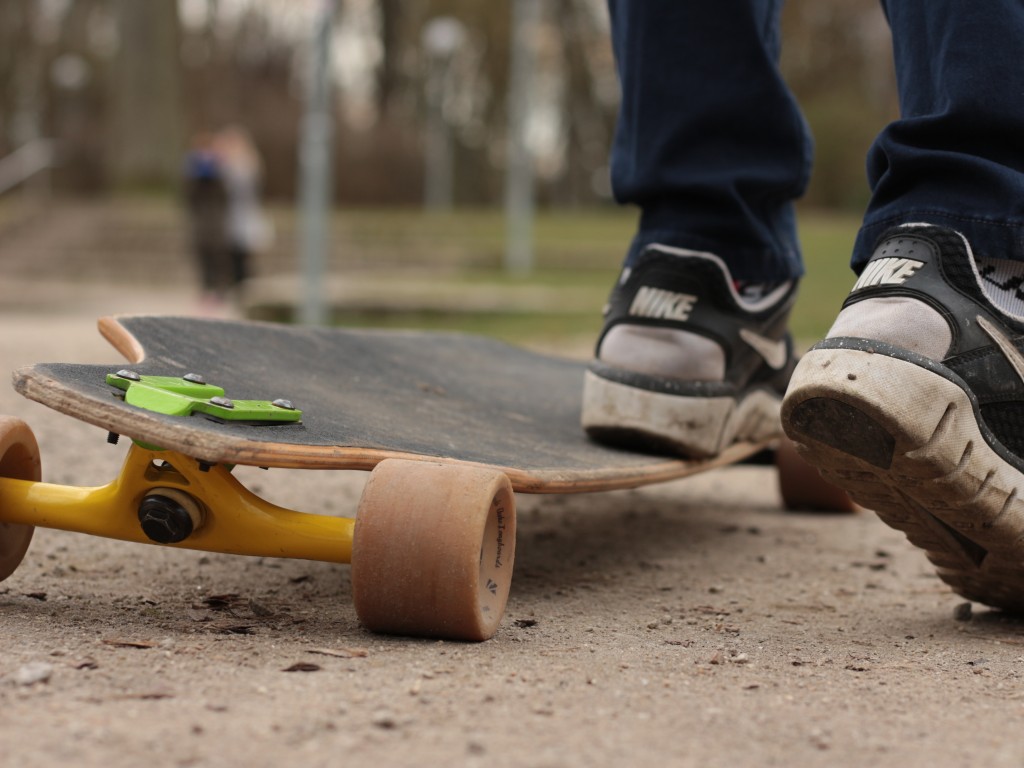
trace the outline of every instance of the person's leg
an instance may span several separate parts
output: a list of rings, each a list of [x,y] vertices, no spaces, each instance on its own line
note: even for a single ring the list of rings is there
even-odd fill
[[[236,242],[230,247],[231,275],[231,287],[236,288],[242,284],[250,275],[250,270],[251,256],[248,248]]]
[[[801,268],[792,204],[805,188],[810,166],[811,141],[802,118],[777,69],[780,0],[720,0],[705,3],[674,0],[611,0],[612,38],[622,85],[622,101],[612,156],[612,184],[618,200],[641,208],[640,225],[607,308],[604,327],[585,384],[582,423],[590,435],[602,441],[695,456],[715,455],[735,440],[763,440],[779,432],[778,408],[794,360],[786,326]]]
[[[617,201],[641,207],[640,228],[629,255],[631,259],[652,243],[717,253],[725,260],[735,279],[763,281],[796,278],[802,273],[792,203],[804,192],[810,172],[812,143],[803,119],[778,70],[780,0],[718,0],[708,3],[673,0],[610,0],[613,45],[622,88],[622,98],[611,160],[612,185]]]
[[[973,4],[947,0],[881,0],[892,29],[901,116],[881,133],[868,155],[868,175],[873,195],[854,252],[854,268],[859,271],[871,256],[878,237],[891,226],[920,220],[952,228],[966,236],[976,254],[985,258],[1024,260],[1024,153],[1021,148],[1024,108],[1024,70],[1019,60],[1024,49],[1024,8],[1018,0],[991,0]]]
[[[197,242],[196,247],[196,252],[199,270],[201,290],[205,294],[215,292],[217,287],[217,247],[207,242]]]
[[[943,0],[942,6],[924,0],[881,0],[892,29],[902,117],[882,132],[868,155],[868,175],[873,195],[854,249],[852,264],[858,274],[871,256],[880,235],[893,226],[908,222],[926,222],[954,229],[967,237],[990,299],[1014,313],[1024,315],[1024,291],[1017,291],[1024,281],[1024,154],[1019,150],[1024,117],[1024,70],[1018,64],[1018,53],[1024,46],[1024,8],[1015,0],[993,0],[974,10]]]
[[[992,0],[974,5],[951,0],[889,0],[884,4],[893,30],[902,116],[882,133],[871,152],[869,166],[873,198],[855,248],[854,265],[860,274],[827,338],[813,347],[796,368],[782,412],[785,430],[822,473],[926,551],[944,580],[969,599],[1024,613],[1024,297],[1023,293],[1024,158],[1016,146],[1024,131],[1024,74],[1015,58],[1024,45],[1024,7],[1016,0]]]

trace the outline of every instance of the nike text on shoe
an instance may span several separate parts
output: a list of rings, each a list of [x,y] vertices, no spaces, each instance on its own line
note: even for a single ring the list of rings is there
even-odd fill
[[[585,380],[582,419],[584,429],[598,441],[630,448],[699,458],[715,456],[731,443],[742,440],[761,441],[781,434],[778,408],[794,364],[792,344],[785,327],[796,293],[795,281],[784,282],[754,299],[740,297],[725,264],[715,255],[653,244],[645,250],[614,287],[606,312],[604,328]]]
[[[977,263],[965,238],[956,231],[915,223],[886,232],[853,288],[827,338],[813,347],[797,366],[782,411],[784,428],[802,453],[823,475],[926,551],[942,579],[967,598],[1017,612],[1024,608],[1024,317],[1003,314],[991,304]]]

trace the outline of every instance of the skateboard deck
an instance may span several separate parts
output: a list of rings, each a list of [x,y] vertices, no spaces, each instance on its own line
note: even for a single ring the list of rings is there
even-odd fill
[[[298,327],[266,323],[178,317],[126,316],[100,319],[99,330],[125,359],[108,365],[36,364],[14,372],[14,387],[24,396],[105,430],[207,462],[287,468],[370,469],[387,457],[482,465],[505,472],[517,492],[586,492],[625,488],[674,479],[740,461],[765,446],[740,443],[713,460],[687,461],[614,449],[590,441],[578,426],[584,363],[532,352],[472,334]],[[128,366],[133,374],[175,377],[197,374],[233,399],[288,400],[301,412],[301,422],[279,424],[226,423],[200,415],[166,415],[130,405],[106,377]]]

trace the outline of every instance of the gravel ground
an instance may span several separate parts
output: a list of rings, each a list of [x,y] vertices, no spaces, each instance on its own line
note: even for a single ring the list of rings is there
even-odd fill
[[[870,514],[814,516],[781,512],[772,469],[745,466],[637,491],[578,496],[520,497],[517,570],[505,621],[494,639],[479,645],[374,636],[361,629],[353,612],[348,567],[174,551],[39,529],[22,566],[0,586],[0,764],[14,766],[188,766],[367,765],[566,766],[637,765],[1020,766],[1024,759],[1019,723],[1024,712],[1024,624],[976,606],[972,615],[937,579],[923,556]],[[37,361],[118,362],[95,331],[94,318],[110,306],[73,292],[44,312],[31,301],[0,304],[0,359],[6,369]],[[46,481],[89,486],[114,478],[126,448],[107,446],[103,432],[36,405],[0,388],[0,411],[28,420],[40,442]],[[243,479],[270,499],[300,509],[339,515],[353,514],[364,474],[245,470]],[[135,294],[121,305],[128,311],[190,311],[188,296]]]

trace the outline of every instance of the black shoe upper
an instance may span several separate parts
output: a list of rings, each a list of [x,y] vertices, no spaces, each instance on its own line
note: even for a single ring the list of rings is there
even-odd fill
[[[788,318],[796,296],[796,281],[791,281],[781,296],[749,306],[740,303],[724,264],[713,256],[652,246],[639,256],[614,287],[606,309],[604,327],[597,343],[597,358],[591,365],[591,371],[601,377],[639,388],[693,396],[737,396],[754,387],[769,387],[783,394],[795,364],[793,345],[787,329]],[[725,351],[726,372],[723,382],[681,381],[650,376],[617,368],[600,362],[601,343],[610,330],[620,324],[679,329],[711,339]]]

